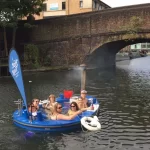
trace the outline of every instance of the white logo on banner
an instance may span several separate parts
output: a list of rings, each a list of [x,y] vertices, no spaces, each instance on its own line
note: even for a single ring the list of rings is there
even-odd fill
[[[12,59],[12,75],[17,78],[19,74],[18,67],[19,66],[18,63],[18,59],[13,60],[13,57]]]

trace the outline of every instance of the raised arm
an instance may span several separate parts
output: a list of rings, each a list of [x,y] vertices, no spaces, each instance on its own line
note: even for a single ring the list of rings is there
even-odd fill
[[[61,114],[60,113],[57,117],[57,120],[72,120],[73,119],[78,115],[82,113],[82,110],[77,111],[75,114],[69,116]]]

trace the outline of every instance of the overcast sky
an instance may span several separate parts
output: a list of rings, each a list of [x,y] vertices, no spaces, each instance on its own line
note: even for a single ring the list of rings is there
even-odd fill
[[[116,7],[123,6],[132,5],[139,4],[150,3],[150,0],[102,0],[102,1],[112,7]]]

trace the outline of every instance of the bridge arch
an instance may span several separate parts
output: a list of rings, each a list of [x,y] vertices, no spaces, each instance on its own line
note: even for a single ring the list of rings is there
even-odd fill
[[[104,67],[102,66],[107,67],[114,66],[116,63],[116,53],[117,53],[123,48],[129,45],[135,44],[138,43],[143,43],[150,42],[150,38],[139,38],[135,39],[121,40],[109,42],[104,44],[100,46],[94,50],[92,50],[90,54],[87,57],[86,55],[85,62],[86,64],[91,67]]]

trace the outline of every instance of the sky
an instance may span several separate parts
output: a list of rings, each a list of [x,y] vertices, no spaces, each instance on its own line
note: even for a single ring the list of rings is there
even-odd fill
[[[111,7],[118,7],[130,5],[142,4],[146,3],[150,3],[150,0],[102,0],[102,1]]]

